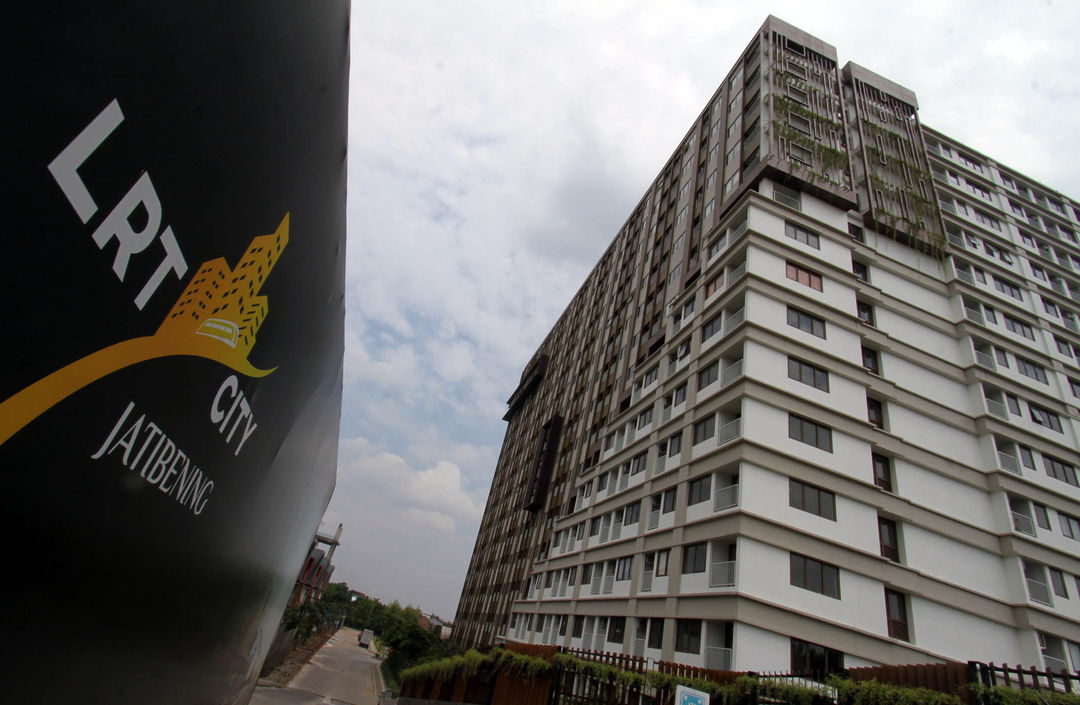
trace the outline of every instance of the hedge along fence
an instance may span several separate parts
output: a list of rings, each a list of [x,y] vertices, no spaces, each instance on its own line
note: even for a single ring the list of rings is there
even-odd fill
[[[1048,691],[1017,690],[1007,686],[989,686],[973,683],[960,683],[953,693],[884,683],[877,680],[856,680],[831,676],[825,685],[790,677],[765,677],[725,672],[716,680],[658,671],[639,672],[553,650],[537,651],[546,658],[498,648],[485,655],[475,651],[402,671],[402,697],[493,705],[536,705],[584,703],[610,705],[672,705],[676,685],[685,685],[710,694],[713,705],[753,705],[766,702],[806,705],[956,705],[975,702],[981,705],[1080,705],[1080,695]]]

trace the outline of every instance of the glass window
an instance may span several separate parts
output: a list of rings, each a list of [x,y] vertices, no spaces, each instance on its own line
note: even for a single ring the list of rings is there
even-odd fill
[[[707,556],[707,544],[703,542],[684,546],[682,573],[685,574],[700,573],[705,571]]]
[[[825,321],[802,310],[788,306],[787,313],[787,320],[789,325],[821,338],[826,338],[826,332]]]
[[[811,364],[795,358],[788,357],[788,376],[790,378],[821,390],[827,392],[829,391],[829,379],[827,371]]]
[[[688,505],[693,505],[710,500],[711,486],[711,475],[707,475],[690,481],[689,486]]]
[[[832,453],[832,444],[831,429],[794,414],[789,414],[789,437],[793,439],[819,448]]]
[[[786,222],[785,232],[787,236],[795,240],[815,249],[820,249],[820,236],[807,230],[801,226],[796,225],[790,222]]]
[[[789,479],[789,506],[835,521],[836,517],[835,494],[829,491],[802,482],[794,479]]]
[[[786,276],[790,279],[809,287],[819,292],[823,290],[822,279],[820,274],[788,261],[786,264]]]
[[[891,492],[893,487],[891,466],[890,459],[886,456],[876,453],[872,453],[872,461],[875,485],[886,491]]]
[[[675,651],[685,653],[699,654],[701,650],[701,640],[702,624],[701,620],[690,620],[680,619],[676,621],[676,638]]]
[[[802,555],[790,553],[790,581],[792,585],[838,599],[840,599],[839,570],[836,566],[830,565]]]

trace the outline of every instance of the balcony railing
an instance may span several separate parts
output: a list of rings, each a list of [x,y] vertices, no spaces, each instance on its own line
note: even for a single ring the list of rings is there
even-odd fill
[[[773,200],[797,210],[801,210],[801,203],[799,198],[793,197],[778,190],[779,189],[774,189],[773,196]]]
[[[660,516],[661,513],[659,509],[655,510],[651,510],[649,514],[647,526],[647,530],[653,530],[658,528]]]
[[[1030,600],[1052,607],[1053,603],[1050,593],[1049,587],[1047,584],[1031,578],[1026,579]]]
[[[602,580],[602,576],[598,573],[593,576],[591,583],[591,594],[595,595],[600,593],[601,584]]]
[[[745,308],[740,308],[740,309],[728,315],[724,323],[724,331],[725,335],[729,333],[737,326],[743,322],[745,318]]]
[[[961,269],[956,269],[956,277],[969,284],[974,284],[973,276],[969,271]]]
[[[643,572],[639,588],[639,592],[649,592],[652,590],[653,572],[654,571],[648,570]]]
[[[609,594],[613,592],[614,579],[615,577],[613,573],[608,575],[604,576],[603,585],[603,594]]]
[[[729,237],[732,242],[746,232],[748,227],[748,220],[744,220],[731,228]]]
[[[738,494],[739,484],[735,484],[717,489],[714,494],[714,511],[718,512],[727,509],[738,506],[739,492]]]
[[[1019,462],[1017,458],[1007,453],[999,451],[998,456],[999,464],[1001,468],[1016,474],[1022,474]]]
[[[981,311],[977,309],[964,306],[965,317],[969,320],[980,325],[985,325],[983,315]]]
[[[610,539],[615,540],[620,538],[621,534],[622,521],[618,520],[613,522],[610,533]]]
[[[893,619],[887,619],[888,632],[890,637],[906,641],[910,641],[908,623],[904,621]]]
[[[993,356],[985,351],[975,350],[975,359],[978,364],[991,370],[995,370],[996,367]]]
[[[737,280],[746,274],[746,262],[744,261],[731,270],[727,277],[727,284],[729,287]]]
[[[732,648],[705,646],[705,668],[715,670],[728,671],[732,670]]]
[[[1018,532],[1026,534],[1034,537],[1036,534],[1034,523],[1031,517],[1016,511],[1011,511],[1014,529]]]
[[[732,363],[723,369],[721,376],[721,385],[725,387],[743,375],[743,360],[740,359]]]
[[[987,407],[989,413],[1003,419],[1008,419],[1008,415],[1006,407],[1003,402],[987,398],[985,399]]]
[[[730,587],[735,585],[735,561],[721,561],[710,564],[709,581],[710,587]]]
[[[740,437],[741,437],[741,418],[737,418],[722,425],[717,434],[717,444],[722,446]]]

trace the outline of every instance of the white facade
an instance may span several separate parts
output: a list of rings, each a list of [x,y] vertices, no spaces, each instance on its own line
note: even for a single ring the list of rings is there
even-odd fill
[[[494,638],[616,651],[709,667],[761,671],[948,660],[980,660],[1080,670],[1080,410],[1080,205],[933,131],[916,126],[943,240],[932,248],[881,233],[880,215],[861,213],[862,194],[747,166],[711,181],[707,107],[699,139],[692,129],[682,173],[692,172],[701,153],[702,203],[726,201],[695,219],[678,215],[669,246],[661,235],[670,165],[635,211],[642,234],[628,226],[582,289],[590,296],[570,308],[542,349],[565,374],[522,407],[539,419],[554,411],[569,419],[545,510],[499,535],[486,517],[457,618],[479,640]],[[758,38],[773,36],[772,73],[759,90],[777,92],[782,68],[818,52],[808,66],[828,65],[831,47],[770,17]],[[479,598],[498,578],[491,541],[501,535],[508,551],[529,546],[523,591],[513,584],[500,601],[505,627],[477,608]],[[588,321],[591,310],[601,311],[609,331],[632,311],[636,343],[589,347],[589,326],[574,328],[569,316]],[[910,92],[849,64],[842,72],[848,102],[879,85],[897,102],[915,104]],[[488,514],[510,526],[518,510],[509,488],[489,499]],[[757,60],[746,59],[731,72],[712,107],[722,104]],[[870,126],[849,138],[854,191],[860,186],[854,145],[881,131]],[[515,476],[506,448],[493,488]],[[741,150],[776,137],[743,134]],[[747,179],[727,194],[728,174]],[[753,118],[756,107],[746,104],[737,120]],[[579,392],[572,372],[588,369]],[[598,399],[579,417],[580,399]],[[681,188],[672,213],[685,208]]]

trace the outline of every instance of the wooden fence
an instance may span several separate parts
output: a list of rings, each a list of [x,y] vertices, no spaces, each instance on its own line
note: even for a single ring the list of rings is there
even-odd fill
[[[1006,664],[998,665],[992,663],[968,662],[969,682],[990,686],[1002,685],[1021,689],[1025,688],[1070,693],[1080,693],[1080,672],[1069,673],[1065,668],[1057,672],[1036,669],[1032,666],[1026,669],[1021,666],[1010,667]]]

